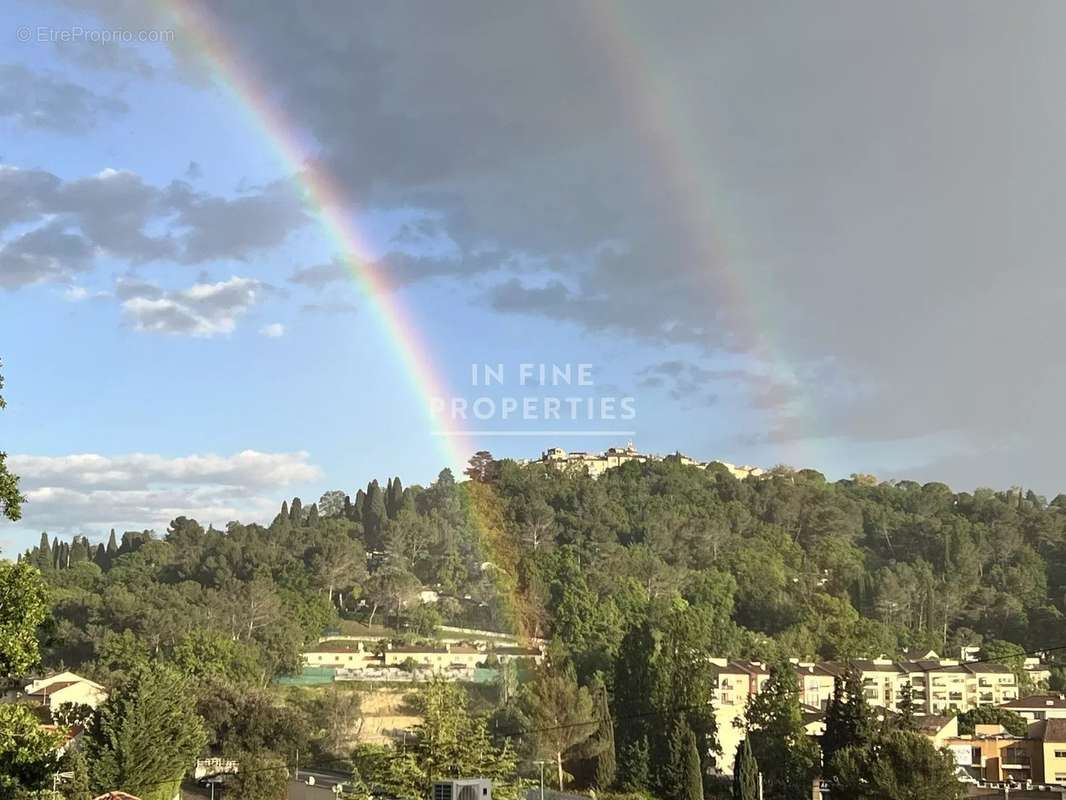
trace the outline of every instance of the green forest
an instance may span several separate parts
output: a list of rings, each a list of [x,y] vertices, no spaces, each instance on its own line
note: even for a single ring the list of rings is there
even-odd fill
[[[427,727],[440,723],[418,740],[456,748],[443,762],[496,775],[533,774],[532,760],[549,760],[559,782],[691,799],[716,743],[707,656],[754,658],[780,664],[787,657],[838,659],[936,651],[949,656],[967,644],[1001,656],[1056,645],[1066,605],[1066,496],[1049,501],[1024,490],[955,492],[941,483],[881,482],[863,474],[832,483],[815,470],[777,467],[767,477],[737,480],[723,467],[698,468],[668,461],[626,464],[594,480],[582,473],[496,460],[483,453],[475,457],[461,482],[445,469],[429,487],[403,486],[398,477],[356,492],[328,491],[316,503],[286,502],[269,526],[233,522],[221,531],[180,516],[163,532],[126,532],[95,545],[82,536],[63,542],[46,535],[19,560],[40,569],[46,583],[49,613],[40,630],[40,654],[47,668],[71,667],[109,686],[141,686],[152,669],[190,688],[209,749],[257,763],[285,763],[301,748],[401,797],[418,797],[436,752],[343,749],[335,728],[358,710],[357,694],[340,691],[279,697],[272,678],[299,671],[301,648],[345,620],[382,623],[397,636],[431,637],[442,623],[485,628],[547,639],[551,664],[516,691],[469,697],[452,686],[432,685],[420,696]],[[779,675],[779,707],[752,708],[752,718],[790,720],[797,699]],[[430,606],[416,600],[424,586],[441,596]],[[1051,682],[1060,689],[1066,674],[1056,668]],[[443,719],[465,719],[465,734]],[[802,785],[813,766],[796,767]]]

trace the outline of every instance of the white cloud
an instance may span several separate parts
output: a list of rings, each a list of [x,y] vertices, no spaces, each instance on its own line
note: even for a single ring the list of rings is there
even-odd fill
[[[244,522],[268,522],[280,504],[279,491],[287,485],[315,480],[322,474],[306,452],[272,453],[246,450],[233,455],[197,454],[175,458],[139,453],[111,456],[79,454],[60,456],[13,455],[8,459],[13,470],[22,477],[21,486],[27,498],[23,523],[26,528],[55,532],[153,528],[161,531],[175,516],[186,515],[219,526],[237,518]]]
[[[285,326],[280,323],[271,323],[260,328],[258,333],[268,338],[281,338],[285,333]]]
[[[81,302],[89,297],[89,292],[84,287],[78,286],[69,286],[64,292],[64,298],[70,302]]]
[[[117,294],[123,298],[122,307],[124,313],[137,330],[204,337],[230,333],[236,328],[237,320],[259,301],[268,288],[265,284],[250,278],[234,276],[228,280],[215,283],[197,283],[185,290],[165,291],[155,285],[125,281],[118,283]]]

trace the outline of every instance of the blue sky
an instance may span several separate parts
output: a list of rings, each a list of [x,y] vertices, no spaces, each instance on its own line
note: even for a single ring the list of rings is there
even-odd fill
[[[1046,107],[1048,63],[1061,57],[1038,33],[1057,13],[1052,5],[1006,34],[994,5],[967,5],[969,43],[952,38],[958,15],[938,10],[913,29],[919,5],[884,12],[873,34],[868,18],[830,7],[790,22],[696,4],[663,21],[638,4],[620,6],[647,68],[674,82],[692,129],[662,132],[658,140],[686,144],[695,195],[675,194],[643,132],[648,100],[622,92],[594,29],[560,25],[563,4],[486,13],[471,3],[438,18],[436,9],[397,6],[375,16],[338,2],[295,17],[235,2],[212,5],[207,18],[292,121],[312,158],[342,187],[352,220],[390,280],[451,393],[467,397],[523,394],[513,380],[521,363],[592,364],[595,383],[580,394],[634,398],[637,447],[745,463],[810,465],[838,478],[856,470],[973,485],[1022,483],[1053,494],[1053,444],[1046,439],[1059,391],[1051,321],[1037,344],[1017,331],[1027,318],[1057,315],[1059,238],[1044,225],[1055,182],[1039,168],[1063,116]],[[358,286],[329,266],[338,255],[294,171],[196,52],[194,37],[167,11],[102,0],[80,4],[15,4],[0,64],[0,343],[9,407],[0,417],[0,438],[30,497],[24,521],[0,530],[8,554],[47,531],[98,536],[111,527],[161,527],[178,512],[221,526],[231,518],[265,521],[287,495],[305,498],[397,474],[409,483],[430,481],[447,460],[420,393]],[[624,441],[578,437],[481,438],[471,444],[503,456],[530,457],[551,445],[596,450]],[[84,29],[176,31],[169,43],[40,42],[36,31]],[[1028,386],[1011,390],[979,375],[983,364],[1014,357],[1024,361]],[[488,392],[468,385],[474,363],[502,364],[511,381]],[[700,192],[701,223],[721,235],[703,238],[675,221]],[[739,282],[760,308],[756,332],[733,290]],[[479,428],[539,430],[544,422],[490,420]],[[551,426],[576,430],[620,427],[597,419]],[[1003,76],[1006,63],[1036,87],[1022,91]],[[710,237],[741,243],[725,251],[707,251]],[[1047,288],[1040,300],[1022,290],[1035,280]],[[902,45],[914,58],[901,69],[895,58]],[[990,121],[983,102],[1010,112]]]

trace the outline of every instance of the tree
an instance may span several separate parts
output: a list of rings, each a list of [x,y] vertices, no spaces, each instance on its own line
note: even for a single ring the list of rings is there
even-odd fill
[[[0,450],[0,514],[13,522],[21,520],[21,505],[25,498],[19,493],[18,476],[9,471],[5,463],[7,454]],[[6,403],[2,395],[0,395],[0,410],[6,407]],[[0,373],[0,389],[3,389],[3,377]]]
[[[752,751],[763,771],[766,795],[784,800],[808,800],[812,781],[817,772],[820,760],[817,745],[808,738],[804,729],[799,703],[797,682],[791,665],[784,662],[774,664],[762,691],[749,699],[746,715]]]
[[[750,740],[746,736],[737,750],[734,766],[733,779],[733,800],[759,800],[759,772],[758,765],[751,748]]]
[[[545,665],[538,669],[535,679],[526,686],[520,702],[522,713],[531,724],[536,749],[540,756],[549,756],[556,762],[559,792],[564,790],[564,759],[571,750],[585,741],[596,732],[596,722],[593,718],[593,703],[587,688],[578,686],[573,666]]]
[[[670,800],[703,800],[702,772],[695,734],[685,720],[684,715],[677,715],[672,725],[668,741],[668,759],[664,767],[660,781],[664,796]]]
[[[920,734],[904,731],[892,731],[863,745],[844,748],[835,757],[835,783],[830,793],[857,800],[957,800],[965,796],[965,787],[955,777],[955,760],[949,751],[937,751],[929,740]]]
[[[343,515],[346,507],[350,502],[346,493],[339,490],[331,490],[324,493],[318,501],[318,506],[319,514],[324,517],[335,517]]]
[[[15,797],[21,792],[35,792],[43,789],[49,784],[57,763],[56,750],[62,738],[55,733],[42,728],[39,720],[25,704],[0,704],[0,797]]]
[[[499,464],[495,460],[489,451],[478,451],[469,459],[468,466],[463,472],[474,481],[484,483],[493,481],[499,474]]]
[[[849,746],[861,746],[870,740],[871,730],[868,707],[864,694],[860,675],[857,670],[849,668],[843,677],[836,680],[834,687],[834,693],[827,707],[825,732],[821,740],[824,762],[828,776],[832,777],[834,757],[837,752]]]
[[[597,714],[598,726],[596,734],[595,775],[595,782],[600,791],[608,791],[615,783],[617,776],[617,766],[614,731],[614,724],[610,711],[606,687],[601,685],[597,694]]]
[[[48,536],[46,532],[42,532],[39,543],[36,556],[34,560],[35,565],[43,572],[53,568],[54,565],[52,549],[50,545]]]
[[[969,710],[958,716],[958,727],[960,735],[974,735],[976,724],[993,724],[1002,726],[1009,733],[1016,736],[1026,736],[1028,732],[1028,724],[1025,718],[1009,709],[991,706],[980,706]]]
[[[87,754],[91,769],[93,788],[100,792],[120,789],[149,800],[170,800],[186,772],[208,741],[203,724],[189,700],[190,688],[186,680],[172,667],[156,663],[137,668],[100,708],[97,721],[87,736]]]
[[[261,753],[246,753],[239,756],[239,770],[225,786],[225,796],[237,800],[285,800],[287,795],[288,771],[284,759]]]
[[[40,572],[36,568],[25,562],[14,563],[0,563],[0,676],[22,675],[39,662],[40,658],[37,633],[37,629],[45,620],[48,614],[47,601],[48,593]]]

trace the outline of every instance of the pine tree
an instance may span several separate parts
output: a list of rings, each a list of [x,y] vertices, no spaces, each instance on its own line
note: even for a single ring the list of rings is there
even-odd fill
[[[750,739],[746,736],[737,750],[734,766],[733,796],[734,800],[758,800],[758,765],[751,748]]]

